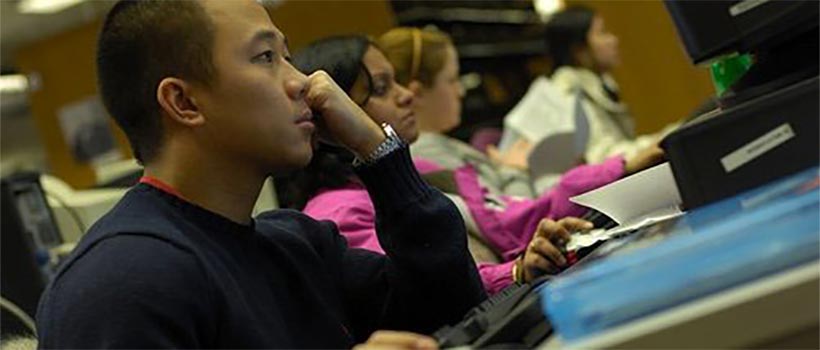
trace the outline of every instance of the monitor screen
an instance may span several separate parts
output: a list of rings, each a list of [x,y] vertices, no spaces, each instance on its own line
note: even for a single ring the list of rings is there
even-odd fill
[[[664,3],[680,38],[692,62],[698,64],[707,62],[724,54],[735,52],[754,52],[775,46],[809,30],[817,30],[818,16],[818,2],[814,0],[796,1],[745,0],[723,1],[693,1],[665,0]]]
[[[2,236],[0,274],[2,278],[0,288],[3,298],[14,304],[31,317],[34,316],[39,298],[53,270],[49,258],[49,250],[61,244],[61,236],[39,181],[39,174],[21,174],[2,179],[0,212],[2,212],[0,236]],[[14,330],[12,322],[3,322],[2,332]]]

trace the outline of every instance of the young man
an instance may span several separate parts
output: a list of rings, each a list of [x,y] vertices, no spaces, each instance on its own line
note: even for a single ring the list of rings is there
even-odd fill
[[[262,6],[252,1],[120,1],[108,14],[99,38],[97,59],[100,90],[105,105],[127,135],[137,158],[145,165],[145,178],[91,228],[50,284],[42,298],[37,318],[41,348],[225,348],[336,348],[353,346],[380,328],[427,332],[454,321],[486,297],[466,246],[464,226],[455,207],[445,197],[421,181],[400,138],[373,123],[323,71],[306,77],[291,66],[285,40]],[[310,161],[316,125],[325,136],[351,149],[365,164],[356,168],[377,208],[378,234],[387,256],[349,248],[332,223],[316,221],[294,211],[271,212],[251,220],[251,210],[265,177],[301,168]],[[376,333],[370,345],[425,345],[425,338],[406,334]]]

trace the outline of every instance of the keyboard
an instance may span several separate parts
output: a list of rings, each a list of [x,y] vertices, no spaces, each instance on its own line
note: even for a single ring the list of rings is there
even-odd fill
[[[541,310],[538,294],[535,290],[549,280],[550,276],[544,276],[531,283],[516,283],[509,286],[472,309],[467,313],[462,321],[453,326],[445,326],[433,334],[442,348],[461,346],[469,346],[479,348],[491,346],[514,347],[519,344],[525,346],[521,341],[526,337],[532,326],[545,330],[528,338],[536,338],[540,341],[550,334],[551,330],[546,319]]]

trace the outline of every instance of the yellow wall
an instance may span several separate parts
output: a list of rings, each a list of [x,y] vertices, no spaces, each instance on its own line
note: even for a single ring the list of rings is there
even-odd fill
[[[635,1],[567,0],[568,4],[582,4],[595,10],[604,18],[606,27],[620,38],[621,64],[613,73],[621,88],[623,100],[628,104],[636,120],[638,133],[652,132],[675,120],[686,116],[698,105],[714,93],[706,68],[692,66],[676,34],[670,18],[660,0]]]
[[[94,59],[94,48],[99,22],[94,22],[31,45],[20,50],[17,58],[21,71],[28,74],[35,73],[41,77],[42,87],[30,94],[31,113],[46,152],[47,159],[51,172],[76,188],[86,188],[94,185],[96,180],[94,172],[89,164],[81,163],[75,160],[67,143],[63,137],[57,113],[65,105],[96,94]],[[128,155],[129,150],[123,134],[111,121],[112,127],[119,142],[122,155]]]
[[[76,188],[86,188],[95,185],[95,175],[90,165],[81,163],[75,160],[67,143],[63,138],[57,114],[61,107],[91,95],[97,94],[94,62],[95,42],[101,21],[96,21],[22,48],[18,53],[17,61],[23,73],[38,73],[42,79],[42,88],[30,95],[31,110],[40,138],[43,142],[51,172]],[[387,2],[383,0],[346,2],[340,1],[307,1],[289,0],[273,10],[272,17],[275,23],[287,35],[292,50],[296,50],[313,40],[327,35],[349,33],[380,34],[394,25],[395,19]],[[130,158],[130,151],[124,133],[111,121],[123,155]]]
[[[294,52],[316,39],[332,35],[355,34],[363,34],[376,36],[381,34],[396,25],[396,20],[388,1],[384,0],[350,1],[315,1],[289,0],[270,11],[274,24],[287,35],[290,49]]]
[[[581,3],[596,9],[605,18],[607,26],[620,38],[623,65],[613,73],[621,85],[623,99],[630,105],[640,132],[649,132],[688,114],[693,108],[713,93],[706,71],[692,66],[685,55],[661,1],[625,1],[569,0],[570,4]],[[23,72],[37,72],[42,78],[42,89],[31,93],[31,109],[40,137],[44,144],[51,171],[75,187],[82,188],[93,185],[95,181],[91,167],[75,161],[61,133],[57,113],[62,106],[96,93],[94,66],[94,46],[99,22],[94,22],[26,47],[19,52],[18,61]],[[288,37],[291,49],[295,52],[312,40],[329,35],[356,33],[378,35],[394,25],[395,19],[387,1],[300,1],[290,0],[271,10],[273,21]],[[129,157],[128,145],[118,128],[114,127],[123,154]]]

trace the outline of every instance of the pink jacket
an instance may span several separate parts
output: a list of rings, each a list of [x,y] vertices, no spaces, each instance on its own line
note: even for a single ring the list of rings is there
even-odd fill
[[[493,196],[480,185],[476,171],[469,165],[455,170],[454,175],[459,194],[465,202],[484,237],[505,262],[498,264],[479,263],[478,267],[483,283],[489,294],[494,294],[512,283],[512,268],[515,258],[522,253],[531,239],[540,220],[544,218],[558,219],[568,216],[580,216],[585,210],[570,202],[569,198],[617,180],[623,175],[623,157],[612,157],[600,164],[579,166],[565,173],[555,187],[536,199],[515,198],[507,196]],[[334,221],[351,246],[383,253],[375,232],[375,211],[365,187],[354,181],[341,188],[320,190],[306,205],[303,211],[316,219]],[[442,169],[434,163],[415,158],[414,163],[421,174]]]

